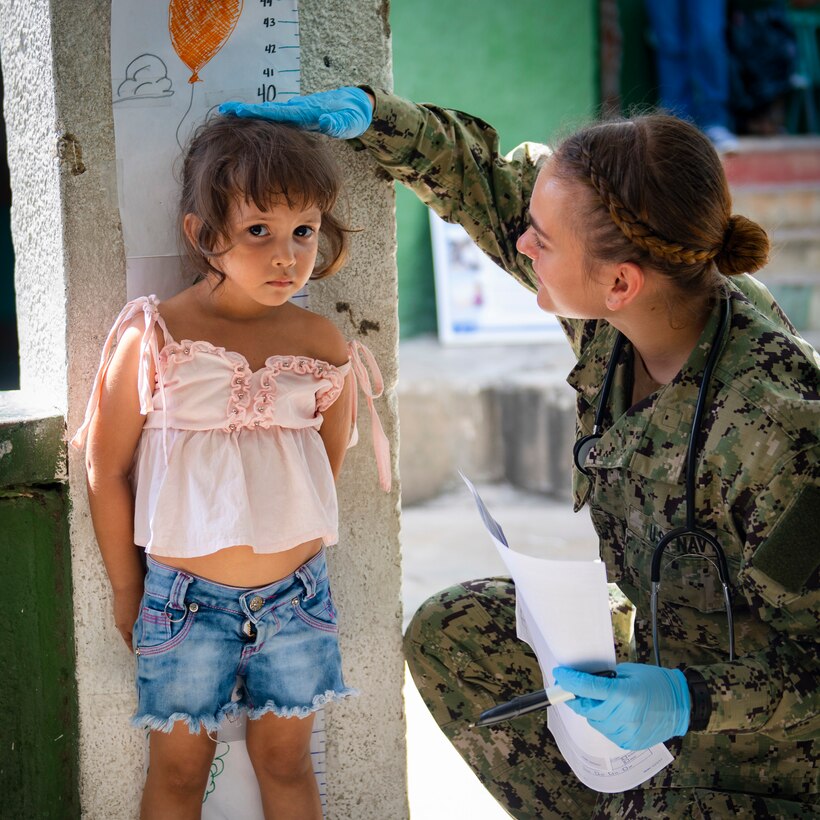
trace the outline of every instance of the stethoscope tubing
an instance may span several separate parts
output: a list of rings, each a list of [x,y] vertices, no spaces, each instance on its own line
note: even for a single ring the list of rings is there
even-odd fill
[[[721,344],[730,319],[730,299],[724,298],[721,305],[721,318],[710,349],[701,379],[687,447],[686,474],[686,525],[672,530],[659,540],[653,551],[651,563],[651,609],[653,644],[656,665],[660,666],[660,649],[658,633],[657,612],[658,595],[660,587],[661,564],[665,549],[672,541],[685,536],[698,538],[711,546],[717,561],[718,574],[722,587],[726,614],[728,623],[729,653],[730,662],[734,660],[734,629],[729,582],[729,570],[724,550],[715,538],[697,526],[695,518],[695,490],[697,459],[697,438],[701,428],[708,390],[716,364],[720,355]]]
[[[698,451],[697,442],[705,409],[708,390],[720,353],[723,340],[730,321],[731,310],[729,297],[723,297],[721,305],[721,317],[713,339],[698,389],[698,394],[687,446],[685,485],[685,525],[674,529],[660,539],[653,550],[650,568],[651,593],[650,598],[651,624],[655,663],[660,666],[660,648],[658,630],[658,597],[663,555],[666,548],[672,541],[684,537],[694,537],[710,545],[717,561],[716,567],[722,587],[728,625],[729,659],[733,662],[735,653],[734,628],[729,581],[729,569],[724,550],[715,538],[697,526],[695,515],[695,488]],[[573,457],[577,468],[589,477],[585,464],[587,453],[601,437],[603,418],[616,369],[626,337],[619,332],[615,342],[598,402],[592,433],[578,440],[573,449]]]

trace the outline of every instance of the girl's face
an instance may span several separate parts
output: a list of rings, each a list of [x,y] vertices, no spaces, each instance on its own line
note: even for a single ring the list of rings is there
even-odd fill
[[[534,271],[538,279],[537,303],[542,310],[567,318],[599,318],[605,315],[605,294],[602,284],[589,277],[583,247],[575,226],[577,221],[576,210],[579,198],[587,194],[579,187],[559,180],[551,176],[548,165],[539,173],[530,202],[530,226],[517,240],[517,249],[532,260]]]
[[[226,276],[223,286],[242,299],[268,308],[282,305],[306,284],[314,269],[318,250],[318,237],[322,219],[321,211],[315,206],[291,207],[284,201],[273,201],[266,210],[260,210],[255,203],[239,198],[233,202],[229,212],[229,233],[232,247],[214,263]]]

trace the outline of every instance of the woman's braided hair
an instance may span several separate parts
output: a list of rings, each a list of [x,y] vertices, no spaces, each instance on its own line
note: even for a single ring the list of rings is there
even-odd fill
[[[653,268],[669,277],[682,292],[713,296],[722,285],[720,273],[727,276],[759,270],[768,260],[769,240],[763,228],[745,217],[731,214],[731,198],[721,162],[710,142],[694,125],[670,116],[654,113],[628,120],[610,121],[593,125],[569,137],[558,147],[550,163],[550,171],[560,180],[580,183],[596,194],[580,202],[580,229],[589,258],[599,262],[633,262]]]

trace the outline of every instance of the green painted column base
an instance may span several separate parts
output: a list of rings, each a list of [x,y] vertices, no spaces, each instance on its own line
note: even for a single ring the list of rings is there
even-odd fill
[[[41,818],[79,819],[78,770],[78,714],[76,688],[70,548],[68,535],[66,486],[55,477],[55,466],[64,463],[63,418],[20,418],[19,414],[0,412],[0,639],[0,817],[27,819]],[[10,410],[6,401],[0,410]]]

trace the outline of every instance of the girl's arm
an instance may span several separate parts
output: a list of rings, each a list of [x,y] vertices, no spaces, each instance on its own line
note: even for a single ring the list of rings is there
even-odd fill
[[[335,402],[323,411],[323,422],[319,432],[326,450],[334,478],[337,479],[341,468],[350,439],[353,420],[353,397],[355,388],[354,377],[352,371],[346,377],[343,390]]]
[[[128,476],[145,419],[140,413],[138,392],[139,348],[142,332],[135,326],[124,332],[113,355],[103,386],[99,406],[90,427],[86,453],[88,494],[94,530],[113,592],[114,622],[127,645],[132,648],[132,632],[143,590],[144,571],[133,535],[134,499]],[[149,383],[153,383],[154,373],[152,364]]]

